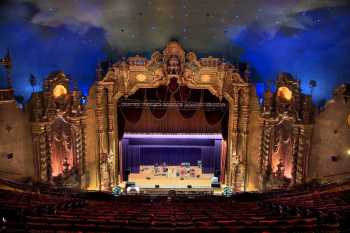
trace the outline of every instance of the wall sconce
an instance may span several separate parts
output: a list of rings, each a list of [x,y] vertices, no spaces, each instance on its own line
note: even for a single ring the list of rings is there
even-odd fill
[[[346,152],[347,155],[350,156],[350,150],[349,148]]]

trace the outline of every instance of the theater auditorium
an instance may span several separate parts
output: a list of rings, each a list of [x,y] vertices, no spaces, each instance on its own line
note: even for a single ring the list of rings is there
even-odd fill
[[[0,232],[64,233],[133,232],[350,232],[350,91],[349,76],[342,78],[338,74],[350,74],[347,66],[340,70],[329,68],[336,81],[329,92],[325,78],[315,71],[315,77],[301,77],[290,62],[290,70],[279,70],[274,77],[260,78],[264,73],[251,55],[235,60],[232,44],[240,42],[230,40],[231,49],[215,47],[216,51],[201,47],[199,38],[190,42],[187,37],[169,38],[156,46],[147,42],[147,37],[135,38],[134,45],[129,41],[120,40],[110,48],[102,48],[103,53],[116,53],[93,64],[84,59],[84,68],[72,65],[85,57],[65,58],[63,54],[58,60],[62,63],[49,66],[50,58],[41,57],[59,26],[46,18],[55,16],[58,21],[72,13],[86,15],[75,11],[76,3],[72,3],[73,9],[58,1],[50,1],[49,14],[45,14],[47,5],[30,1],[25,4],[17,2],[0,4],[0,14],[4,14],[5,24],[0,23],[0,31],[15,20],[2,11],[13,10],[18,17],[28,11],[33,13],[31,24],[36,24],[47,33],[40,44],[44,49],[25,62],[19,58],[26,53],[16,44],[0,40],[6,47],[0,61]],[[159,15],[158,23],[176,20],[177,15],[166,19],[161,15],[183,11],[189,14],[199,14],[193,6],[203,7],[207,24],[226,14],[207,8],[212,4],[205,0],[175,5],[151,1],[126,3],[122,1],[82,4],[78,5],[95,16],[97,8],[109,15],[107,6],[125,9],[148,22],[153,22],[148,15],[155,10]],[[337,5],[296,5],[305,7],[305,11],[318,12],[325,7],[335,16],[334,9],[350,7],[340,1]],[[128,17],[124,28],[118,29],[117,37],[134,27],[135,22]],[[91,82],[84,76],[80,78],[78,70],[93,71]],[[259,60],[265,67],[275,67],[267,60]],[[126,20],[124,13],[114,10],[115,14]],[[221,43],[218,38],[212,37],[212,44]],[[207,27],[202,24],[200,30],[210,30],[213,26]],[[69,51],[75,51],[66,40]],[[145,31],[139,27],[132,33]],[[40,71],[36,71],[35,64],[40,64]],[[16,6],[24,7],[18,14]],[[217,24],[227,22],[219,18]],[[286,49],[296,41],[284,45]],[[36,49],[34,44],[25,49]],[[172,33],[181,33],[174,27]],[[94,29],[91,35],[101,33]],[[248,56],[253,65],[245,61]],[[67,69],[50,69],[57,66]],[[59,31],[67,38],[66,31]],[[33,12],[29,6],[38,8]],[[157,41],[153,35],[148,39]],[[81,29],[82,24],[74,24]],[[283,63],[282,59],[274,62]]]

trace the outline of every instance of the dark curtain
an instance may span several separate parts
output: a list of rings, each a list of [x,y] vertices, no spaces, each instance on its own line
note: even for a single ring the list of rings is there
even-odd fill
[[[119,107],[124,118],[130,122],[134,123],[138,122],[142,114],[142,108],[140,107]],[[119,101],[119,102],[130,103],[140,103],[144,102],[145,90],[146,89],[139,89],[136,93],[130,96],[126,99],[125,97],[121,97]]]
[[[227,109],[224,115],[222,120],[221,121],[221,133],[224,140],[227,140],[228,134],[228,122],[229,114],[229,110],[228,108],[230,107],[227,107]]]
[[[222,108],[215,110],[215,111],[207,109],[204,109],[205,116],[208,123],[209,124],[214,125],[212,124],[216,124],[222,120],[226,112],[226,108]],[[206,103],[222,103],[222,101],[220,101],[220,99],[210,93],[211,92],[207,90],[203,90],[204,94],[203,95],[203,102]],[[224,99],[223,101],[225,101]]]
[[[174,95],[174,97],[176,101],[180,101],[186,103],[192,102],[197,103],[199,103],[201,100],[201,94],[202,94],[201,90],[191,89],[186,86],[180,86],[178,90]],[[183,117],[187,119],[191,118],[195,113],[197,111],[195,110],[179,109],[180,112],[182,116]]]
[[[160,103],[169,101],[170,99],[170,92],[167,86],[159,86],[158,88],[152,89],[147,89],[147,101],[152,102],[160,102]],[[157,119],[161,119],[166,113],[167,109],[165,108],[150,107],[150,111],[152,112],[153,116],[157,118]]]
[[[117,111],[117,122],[116,122],[118,133],[118,138],[120,141],[123,137],[125,126],[125,120],[120,108],[118,106]]]

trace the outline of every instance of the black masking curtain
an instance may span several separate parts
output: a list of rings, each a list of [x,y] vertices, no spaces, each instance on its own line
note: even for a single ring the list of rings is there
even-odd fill
[[[140,106],[137,107],[133,106],[127,107],[129,106],[122,106],[124,107],[119,107],[121,110],[121,112],[125,119],[126,120],[130,122],[134,123],[138,122],[141,117],[143,108]],[[130,96],[126,99],[125,97],[120,97],[122,98],[118,101],[120,102],[127,103],[142,103],[144,102],[145,90],[143,89],[139,89],[136,93]]]
[[[118,106],[117,111],[117,120],[118,134],[118,138],[120,141],[123,137],[124,132],[125,128],[125,120],[120,108]]]
[[[211,110],[207,108],[204,109],[206,119],[208,123],[209,124],[213,125],[216,124],[222,120],[225,114],[226,110],[226,108],[219,108],[215,110]],[[213,95],[207,90],[204,90],[203,97],[203,102],[207,104],[212,104],[210,103],[216,104],[220,104],[224,103],[224,99],[223,101],[220,101],[220,99]]]

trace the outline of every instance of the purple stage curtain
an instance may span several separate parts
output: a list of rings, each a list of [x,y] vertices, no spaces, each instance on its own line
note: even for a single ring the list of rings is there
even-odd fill
[[[155,147],[145,147],[141,148],[140,163],[143,165],[148,165],[161,164],[165,163],[168,165],[179,165],[183,162],[189,162],[193,166],[197,165],[197,161],[201,159],[201,148],[179,148],[173,147],[175,148]]]
[[[215,140],[215,143],[213,147],[202,147],[202,159],[203,173],[215,173],[216,170],[220,170],[220,158],[221,144],[221,140]]]
[[[138,173],[139,171],[139,167],[141,163],[140,156],[140,147],[138,146],[129,146],[129,140],[127,139],[123,139],[123,144],[122,142],[123,147],[122,148],[123,152],[123,157],[122,162],[123,170],[128,170],[128,169],[133,173]]]
[[[178,139],[159,139],[160,143],[157,146],[157,140],[151,139],[134,140],[132,139],[122,139],[122,171],[129,170],[133,173],[139,173],[139,165],[146,165],[163,164],[164,162],[168,165],[179,165],[183,162],[188,162],[195,167],[200,159],[202,162],[202,169],[203,173],[215,173],[216,170],[220,170],[221,166],[220,160],[221,158],[221,139],[213,140],[204,139],[202,144],[198,139],[194,140],[192,146],[188,144],[192,139],[188,139],[184,145],[180,145]],[[164,145],[164,140],[168,141],[168,145]]]

